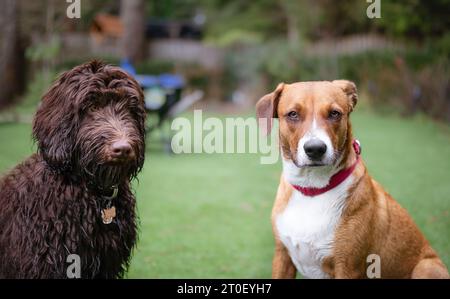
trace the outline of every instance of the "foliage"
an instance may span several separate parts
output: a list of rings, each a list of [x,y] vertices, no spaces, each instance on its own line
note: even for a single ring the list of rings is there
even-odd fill
[[[50,61],[56,57],[60,53],[61,49],[61,41],[57,36],[53,36],[49,41],[40,43],[26,49],[26,54],[27,58],[34,62]]]
[[[450,19],[448,18],[450,11],[450,0],[435,0],[431,1],[409,0],[400,1],[388,0],[382,1],[382,18],[376,20],[376,25],[391,35],[404,38],[423,39],[438,37],[447,32],[450,27]]]
[[[360,89],[368,92],[370,103],[375,109],[379,109],[385,112],[386,104],[400,112],[406,114],[422,111],[442,120],[450,120],[450,104],[448,100],[449,94],[450,60],[444,56],[439,55],[439,50],[434,48],[416,49],[412,47],[394,50],[375,50],[349,55],[323,55],[319,56],[308,52],[303,48],[292,46],[285,40],[280,39],[255,46],[239,47],[234,49],[228,56],[227,70],[226,74],[231,88],[236,88],[240,82],[247,82],[261,77],[265,78],[269,90],[274,87],[280,82],[290,82],[320,80],[333,80],[337,78],[344,78],[355,81]]]
[[[37,107],[42,97],[47,90],[51,84],[56,78],[58,74],[54,71],[39,71],[34,77],[28,85],[25,94],[22,99],[20,103],[15,107],[15,111],[23,114],[32,115]]]
[[[247,41],[266,39],[270,36],[276,34],[281,31],[284,23],[280,18],[280,9],[278,9],[277,2],[268,0],[256,1],[207,1],[205,7],[207,16],[206,33],[206,40],[210,42],[216,41],[219,44],[224,44],[223,39],[236,42],[249,42]],[[240,39],[234,38],[235,39],[226,38],[231,34],[240,37]]]
[[[136,65],[136,70],[138,74],[151,74],[156,75],[164,73],[171,73],[174,71],[174,67],[175,67],[173,62],[165,60],[160,60],[150,59],[143,61],[143,62]]]
[[[177,19],[188,19],[193,16],[197,7],[199,1],[193,0],[166,0],[162,1],[158,0],[146,0],[147,15],[158,18]]]

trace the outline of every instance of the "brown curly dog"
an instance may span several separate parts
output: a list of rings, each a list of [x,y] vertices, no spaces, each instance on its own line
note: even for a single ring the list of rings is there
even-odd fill
[[[75,253],[79,258],[79,275],[83,278],[112,278],[121,277],[127,269],[137,235],[135,208],[135,198],[131,191],[130,182],[142,168],[144,162],[145,144],[145,111],[142,91],[137,82],[120,68],[93,61],[63,73],[44,96],[33,121],[33,134],[39,150],[0,179],[0,278],[68,278],[69,256]]]

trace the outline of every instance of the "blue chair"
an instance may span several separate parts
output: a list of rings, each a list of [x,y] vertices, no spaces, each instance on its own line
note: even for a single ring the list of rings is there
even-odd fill
[[[131,62],[127,59],[123,59],[120,64],[120,67],[136,79],[136,80],[140,85],[144,92],[145,98],[145,105],[147,112],[157,114],[158,120],[156,124],[148,128],[150,131],[161,126],[166,119],[170,116],[170,110],[180,101],[182,89],[184,88],[185,84],[184,78],[181,76],[167,73],[158,75],[137,74],[135,69]]]

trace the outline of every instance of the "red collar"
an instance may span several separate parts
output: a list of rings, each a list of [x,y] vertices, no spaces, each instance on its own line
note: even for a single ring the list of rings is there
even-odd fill
[[[356,167],[360,159],[361,149],[360,142],[355,139],[352,144],[354,150],[357,155],[356,161],[348,168],[341,170],[332,176],[329,181],[328,185],[322,188],[304,187],[297,185],[292,185],[295,189],[299,191],[304,195],[313,197],[324,193],[334,188],[343,182],[347,178],[350,176]]]

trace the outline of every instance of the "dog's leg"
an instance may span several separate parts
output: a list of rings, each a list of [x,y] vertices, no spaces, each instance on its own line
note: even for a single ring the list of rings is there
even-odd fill
[[[275,242],[275,250],[272,265],[272,279],[292,279],[296,277],[296,268],[292,261],[286,248],[280,240],[278,234],[277,230],[276,225],[277,216],[284,210],[291,196],[292,190],[293,188],[289,186],[282,175],[280,179],[280,184],[278,188],[276,197],[274,205],[272,210],[271,217],[272,226]]]
[[[287,250],[281,242],[278,240],[276,241],[275,250],[272,266],[272,279],[292,279],[296,277],[296,269],[291,259]]]
[[[435,257],[436,258],[427,258],[420,260],[418,264],[414,268],[412,273],[411,278],[416,279],[449,279],[450,277],[448,271],[443,263],[439,258]]]

